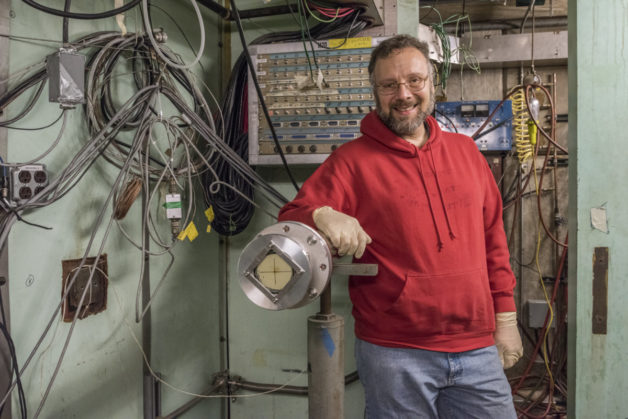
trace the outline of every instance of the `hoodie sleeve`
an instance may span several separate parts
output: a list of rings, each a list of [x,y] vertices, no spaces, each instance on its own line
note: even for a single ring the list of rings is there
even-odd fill
[[[279,212],[278,221],[297,221],[315,228],[311,213],[318,208],[328,206],[345,214],[352,215],[352,197],[344,186],[348,179],[349,173],[336,154],[332,154],[304,183],[294,200],[283,206]]]
[[[510,265],[510,257],[503,222],[503,215],[502,198],[491,171],[486,160],[482,156],[485,182],[485,192],[483,213],[484,219],[485,240],[488,275],[495,313],[516,311],[513,293],[516,281]]]

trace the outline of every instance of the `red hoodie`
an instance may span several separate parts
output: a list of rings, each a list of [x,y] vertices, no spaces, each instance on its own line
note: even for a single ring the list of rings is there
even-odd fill
[[[361,130],[363,136],[338,148],[307,180],[294,200],[281,209],[278,219],[299,221],[313,227],[312,212],[319,207],[327,206],[356,218],[373,240],[358,263],[377,263],[380,271],[376,277],[351,277],[349,285],[357,338],[376,344],[391,347],[412,347],[438,351],[459,352],[493,345],[496,312],[516,311],[512,292],[516,282],[509,263],[509,254],[503,226],[501,197],[487,163],[472,139],[466,136],[442,131],[434,119],[428,116],[429,140],[420,149],[391,132],[381,121],[374,111],[362,119]]]

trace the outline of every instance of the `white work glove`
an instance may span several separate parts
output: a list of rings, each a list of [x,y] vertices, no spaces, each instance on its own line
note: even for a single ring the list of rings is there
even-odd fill
[[[312,215],[314,223],[320,232],[330,241],[332,246],[337,250],[339,256],[349,255],[353,255],[357,258],[361,258],[365,250],[366,245],[373,241],[369,236],[362,228],[359,223],[355,218],[332,209],[331,207],[325,206],[315,210]]]
[[[523,354],[522,342],[517,325],[517,319],[516,312],[504,312],[496,314],[496,329],[494,335],[495,341],[499,356],[502,362],[504,369],[508,369],[515,365]]]

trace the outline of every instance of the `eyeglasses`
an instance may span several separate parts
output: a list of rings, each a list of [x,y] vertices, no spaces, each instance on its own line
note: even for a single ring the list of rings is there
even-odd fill
[[[417,92],[424,88],[429,76],[423,77],[415,76],[411,76],[406,82],[400,83],[396,81],[390,81],[375,85],[381,95],[390,95],[395,94],[398,90],[400,85],[405,85],[410,91]]]

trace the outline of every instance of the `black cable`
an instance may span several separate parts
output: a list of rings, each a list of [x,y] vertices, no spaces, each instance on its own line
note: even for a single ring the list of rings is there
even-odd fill
[[[352,31],[357,20],[361,13],[356,11],[352,22],[344,38],[344,39],[338,46],[331,48],[320,42],[316,41],[314,42],[321,48],[330,50],[339,49],[346,44],[346,43],[351,35]],[[366,25],[366,22],[362,22],[362,24],[360,28],[357,32],[361,31]],[[310,32],[308,29],[308,34],[310,34]]]
[[[36,131],[45,129],[50,127],[54,125],[61,119],[63,115],[63,110],[58,117],[53,121],[50,123],[46,125],[41,127],[31,128],[20,127],[10,126],[0,125],[4,128],[9,129],[19,130],[26,131]]]
[[[69,17],[64,15],[63,19],[63,23],[62,40],[64,45],[68,43],[69,41]],[[64,9],[64,13],[68,13],[70,9],[71,5],[71,0],[65,0]]]
[[[501,121],[488,129],[485,130],[479,133],[475,133],[473,137],[471,137],[475,140],[476,140],[482,137],[499,128],[509,122],[513,119],[513,115],[511,117],[502,121]]]
[[[28,225],[46,230],[51,230],[54,228],[27,221],[22,217],[19,214],[15,209],[11,208],[10,207],[8,211],[5,212],[14,213],[18,220],[19,221],[23,222]]]
[[[23,110],[16,116],[8,120],[0,122],[0,128],[11,124],[21,119],[32,110],[42,93],[47,80],[47,74],[44,70],[44,73],[38,73],[31,79],[29,79],[19,85],[0,100],[0,110],[4,109],[11,102],[31,87],[37,82],[40,81],[40,85],[34,95],[29,101]]]
[[[104,12],[87,14],[88,13],[73,13],[56,9],[41,5],[33,0],[21,0],[25,3],[32,7],[44,12],[57,16],[75,19],[91,20],[100,19],[111,17],[124,12],[138,5],[142,0],[134,0],[124,6]]]
[[[452,119],[451,119],[444,113],[437,109],[434,109],[435,112],[441,115],[446,118],[449,123],[456,133],[458,133],[458,131]]]
[[[299,191],[299,187],[296,182],[287,162],[278,140],[264,98],[256,76],[256,71],[249,53],[238,11],[235,1],[231,1],[233,15],[234,15],[240,38],[243,47],[243,51],[245,55],[252,79],[254,83],[257,94],[273,137],[274,141],[283,164],[290,179],[297,192]]]

